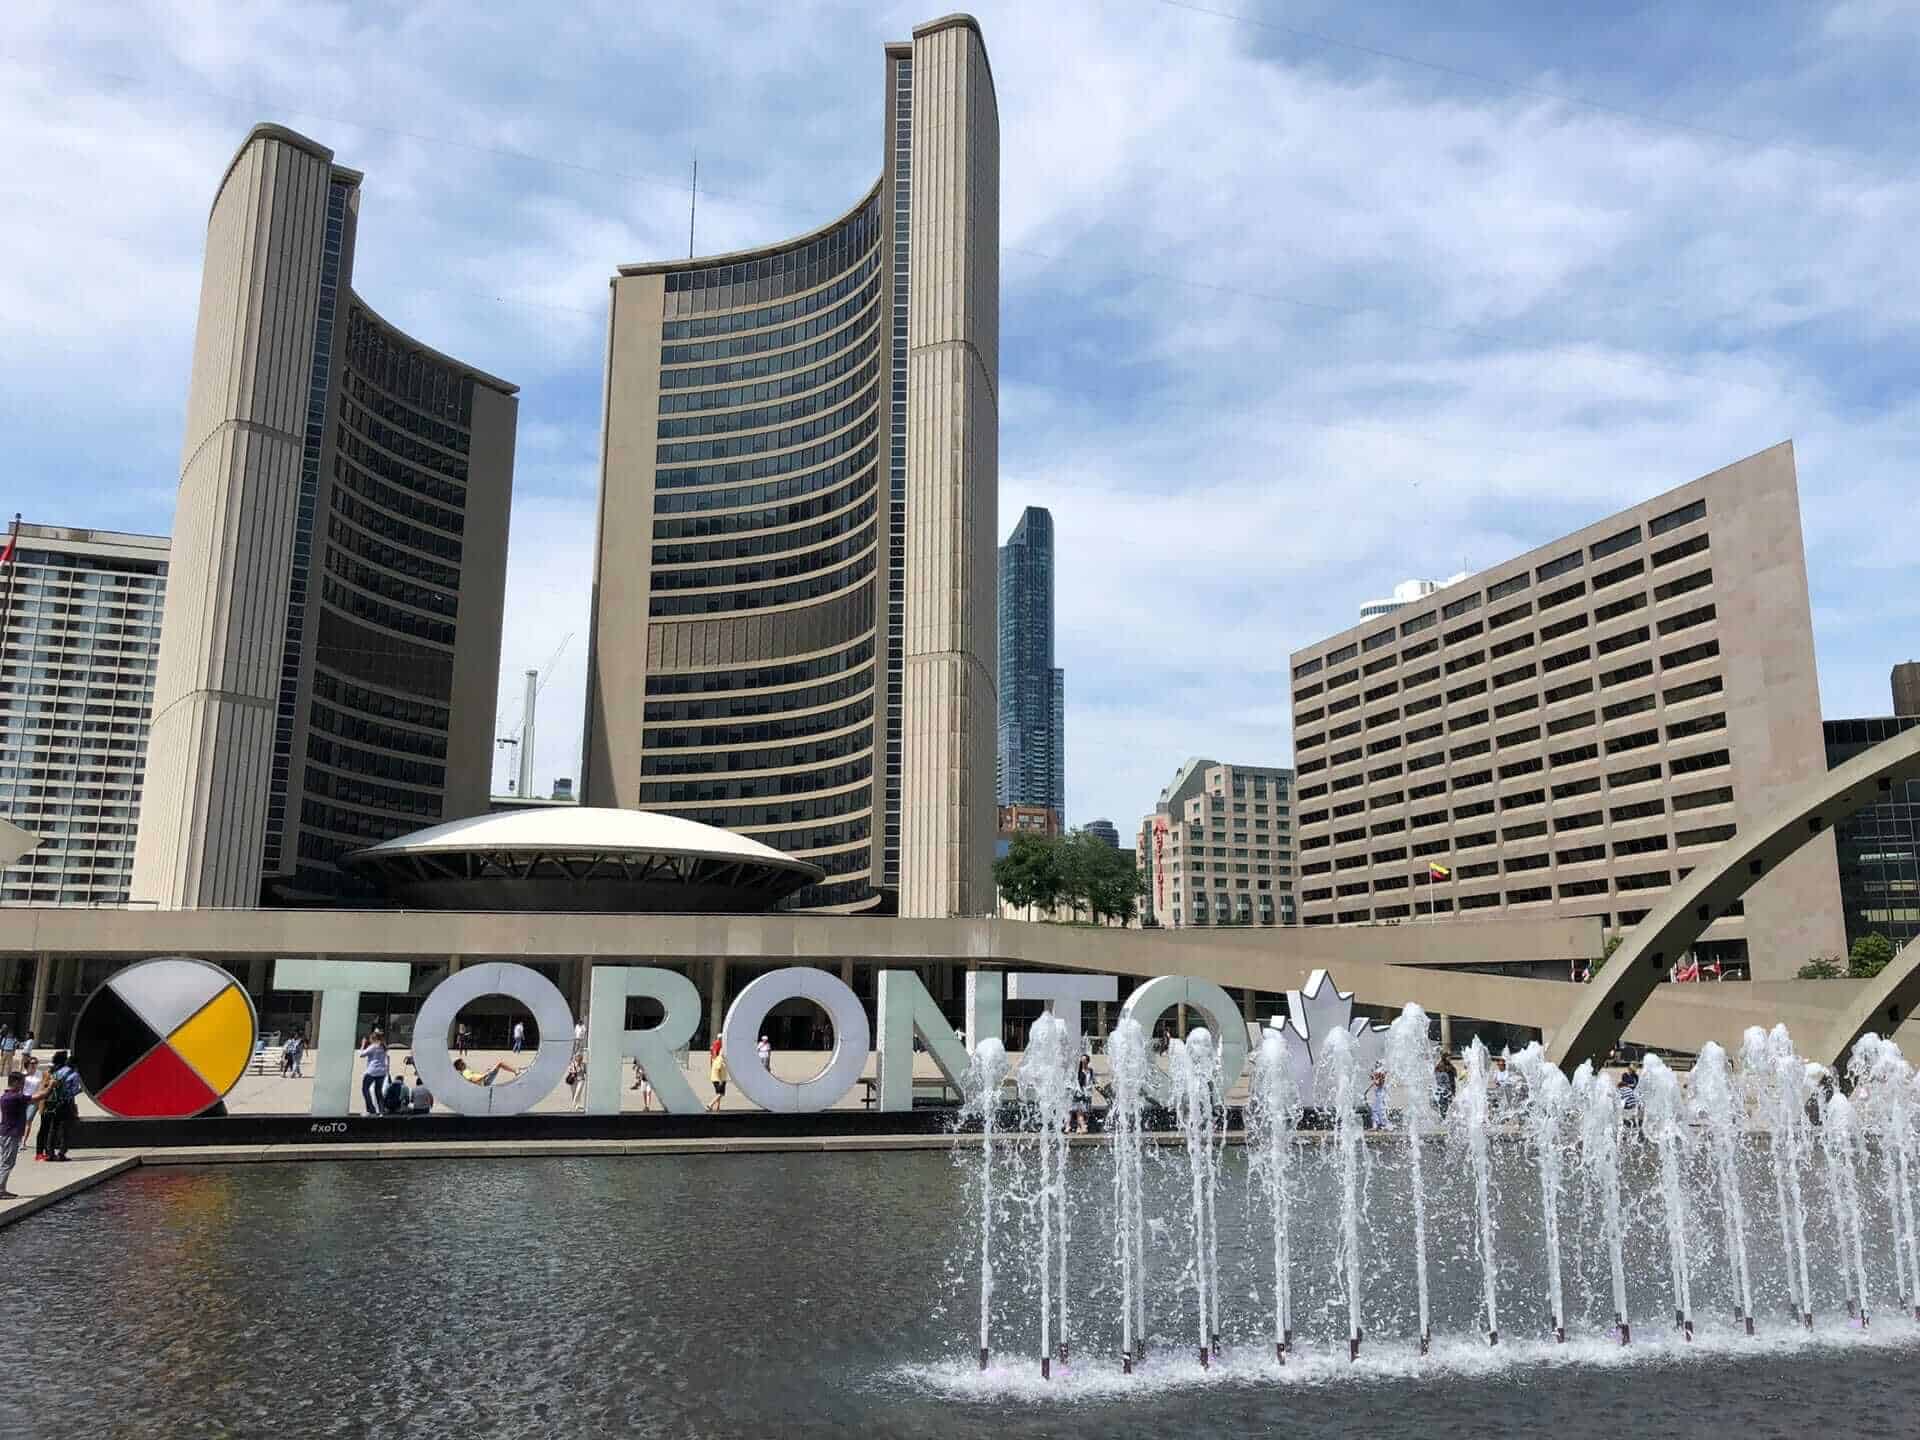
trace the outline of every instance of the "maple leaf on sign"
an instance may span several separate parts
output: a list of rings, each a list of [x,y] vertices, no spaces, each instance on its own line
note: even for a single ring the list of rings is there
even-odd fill
[[[1340,1029],[1352,1035],[1363,1075],[1381,1064],[1388,1027],[1353,1016],[1353,992],[1341,992],[1326,969],[1313,970],[1303,988],[1287,992],[1288,1016],[1269,1019],[1269,1027],[1289,1035],[1288,1053],[1300,1097],[1311,1104],[1330,1100],[1318,1084],[1317,1063],[1324,1055],[1325,1037]]]

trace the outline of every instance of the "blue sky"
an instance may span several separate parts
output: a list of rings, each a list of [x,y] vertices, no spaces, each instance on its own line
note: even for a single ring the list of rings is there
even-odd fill
[[[1266,3],[1249,0],[982,0],[1003,135],[1001,532],[1027,503],[1053,509],[1059,546],[1059,661],[1068,671],[1068,812],[1132,829],[1185,756],[1287,763],[1287,652],[1352,623],[1359,604],[1405,578],[1479,568],[1788,437],[1797,447],[1824,707],[1829,715],[1885,713],[1890,664],[1920,654],[1920,403],[1916,70],[1920,70],[1920,6],[1888,0],[1712,6]],[[0,42],[0,131],[9,137],[0,229],[0,396],[11,509],[38,521],[156,531],[170,527],[206,211],[224,165],[252,122],[274,119],[316,137],[365,174],[355,288],[391,321],[523,387],[502,701],[574,631],[542,700],[538,779],[577,773],[607,280],[617,263],[685,253],[688,161],[700,154],[699,249],[719,252],[809,228],[845,210],[879,172],[882,47],[937,8],[847,4],[115,6],[24,0]]]

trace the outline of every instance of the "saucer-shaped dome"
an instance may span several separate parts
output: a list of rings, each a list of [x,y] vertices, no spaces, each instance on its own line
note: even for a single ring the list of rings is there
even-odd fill
[[[487,911],[736,913],[766,911],[793,892],[822,878],[822,869],[751,839],[683,818],[636,810],[554,806],[470,817],[413,832],[348,855],[343,863],[400,904],[414,908]]]

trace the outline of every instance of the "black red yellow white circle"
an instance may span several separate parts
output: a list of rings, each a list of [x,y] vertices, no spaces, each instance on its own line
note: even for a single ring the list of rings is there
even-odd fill
[[[230,973],[206,962],[181,956],[143,961],[117,973],[91,995],[81,1010],[74,1032],[74,1063],[88,1092],[108,1113],[127,1118],[183,1118],[198,1114],[219,1102],[244,1074],[254,1048],[258,1025],[251,998]]]

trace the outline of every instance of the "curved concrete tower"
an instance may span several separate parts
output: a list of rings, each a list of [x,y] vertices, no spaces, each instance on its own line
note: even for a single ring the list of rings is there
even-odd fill
[[[586,804],[662,810],[736,830],[823,867],[826,877],[788,902],[797,907],[844,911],[892,908],[912,917],[988,914],[993,906],[999,184],[997,105],[978,24],[952,15],[885,49],[885,141],[880,181],[846,213],[815,232],[749,251],[620,267],[613,284],[583,795]]]

